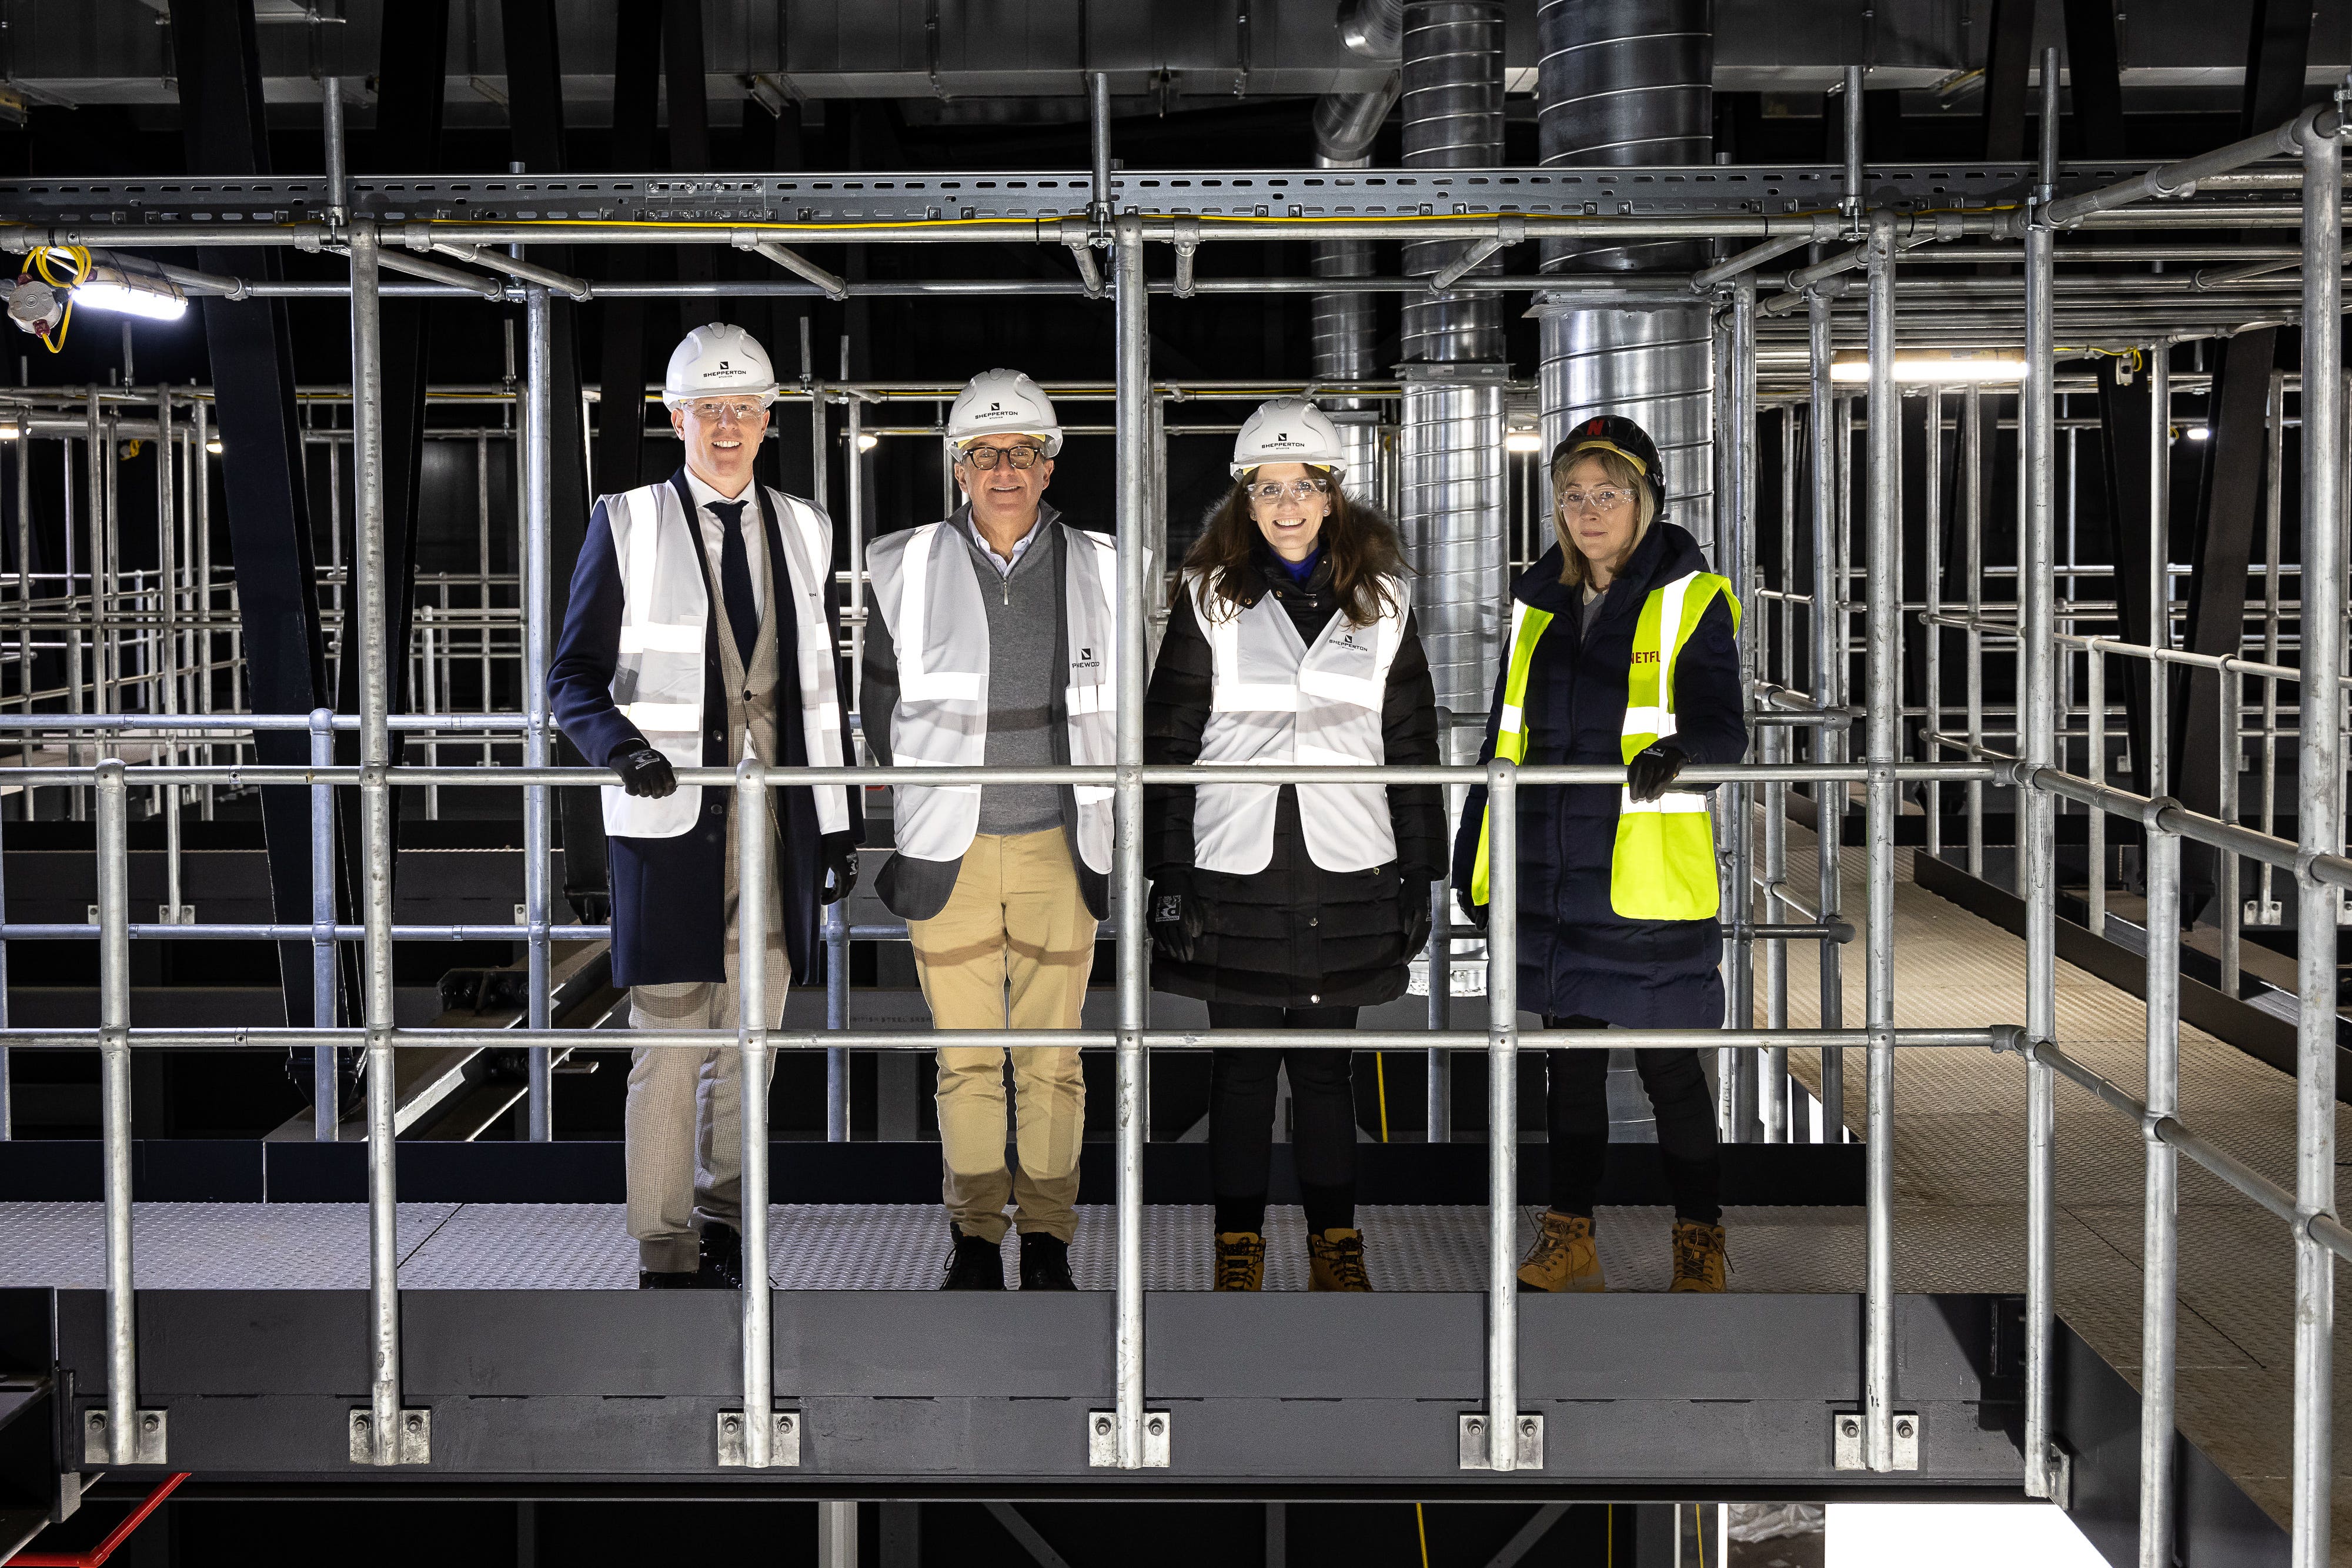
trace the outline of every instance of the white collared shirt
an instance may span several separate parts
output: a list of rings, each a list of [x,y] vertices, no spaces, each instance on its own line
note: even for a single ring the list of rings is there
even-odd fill
[[[768,585],[762,517],[757,479],[748,482],[739,497],[723,497],[689,468],[685,471],[706,553],[714,563],[720,559],[723,542],[719,516],[709,509],[711,502],[746,502],[739,519],[749,565],[755,613],[764,613],[764,595]]]
[[[1029,529],[1013,544],[1009,559],[998,554],[981,531],[971,515],[967,504],[966,519],[968,535],[1003,578],[1009,577],[1031,544],[1040,534],[1044,515],[1042,507]]]

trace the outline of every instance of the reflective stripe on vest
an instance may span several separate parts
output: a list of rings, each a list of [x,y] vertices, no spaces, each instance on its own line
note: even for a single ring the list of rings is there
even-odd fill
[[[701,767],[709,600],[700,527],[687,513],[674,485],[667,482],[603,497],[607,523],[624,573],[623,619],[611,691],[618,711],[677,767]],[[835,628],[826,614],[825,589],[832,559],[832,527],[824,514],[805,501],[764,488],[764,507],[782,548],[790,601],[774,605],[779,638],[794,637],[803,739],[811,766],[843,767]],[[688,784],[661,800],[630,797],[619,786],[603,786],[599,797],[607,834],[635,838],[674,838],[689,831],[701,812],[701,787]],[[824,786],[812,789],[820,832],[847,830],[847,788]]]
[[[1336,613],[1309,645],[1302,641],[1288,613],[1270,592],[1244,608],[1216,597],[1202,573],[1187,573],[1184,584],[1213,654],[1212,706],[1196,765],[1360,766],[1385,761],[1383,716],[1388,675],[1400,647],[1410,602],[1402,581],[1384,580],[1391,601],[1370,625],[1360,627]],[[1299,784],[1301,830],[1309,857],[1318,867],[1334,872],[1368,871],[1395,860],[1396,846],[1386,787],[1375,784]],[[1262,872],[1271,861],[1280,784],[1198,785],[1194,806],[1195,865],[1234,875]]]
[[[876,607],[891,633],[901,681],[894,712],[874,720],[887,723],[892,762],[902,766],[978,767],[985,763],[990,647],[981,580],[961,527],[950,519],[883,536],[869,547],[867,560]],[[1058,524],[1063,548],[1065,634],[1067,660],[1063,694],[1069,758],[1075,765],[1107,766],[1116,762],[1117,643],[1117,557],[1110,538]],[[896,849],[914,859],[952,862],[966,852],[978,829],[981,787],[895,785]],[[1108,873],[1112,841],[1111,789],[1092,785],[1076,788],[1079,859],[1092,871]]]
[[[1621,785],[1620,811],[1612,862],[1612,910],[1626,918],[1661,920],[1714,919],[1721,906],[1710,811],[1704,792],[1667,791],[1656,801],[1636,802]],[[1675,734],[1673,674],[1675,661],[1717,594],[1730,610],[1736,636],[1741,611],[1727,580],[1714,573],[1692,572],[1653,590],[1644,602],[1633,638],[1620,757],[1625,763],[1659,740]],[[1515,601],[1511,647],[1495,756],[1523,762],[1528,746],[1523,707],[1534,650],[1552,615]],[[1472,902],[1485,904],[1488,894],[1488,820],[1484,816],[1473,879]]]

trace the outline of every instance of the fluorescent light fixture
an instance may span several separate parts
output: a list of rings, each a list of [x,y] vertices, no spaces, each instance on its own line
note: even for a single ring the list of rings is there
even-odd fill
[[[862,453],[873,451],[878,444],[878,437],[870,434],[861,433],[857,438],[858,450]]]
[[[223,452],[223,446],[221,441],[217,438],[209,438],[205,444],[205,449],[209,454],[217,455]]]
[[[2021,352],[2000,350],[1898,350],[1895,362],[1895,380],[1901,384],[1945,384],[2012,382],[2022,381],[2027,365]],[[1840,350],[1832,366],[1832,382],[1841,384],[1866,384],[1870,375],[1868,354],[1862,350]]]
[[[2185,434],[2189,439],[2201,441],[2210,439],[2210,427],[2203,425],[2198,425],[2186,428]]]
[[[156,320],[177,320],[185,316],[188,299],[177,285],[160,276],[131,272],[116,267],[101,265],[94,269],[89,278],[72,289],[73,301],[86,308],[120,313]]]
[[[21,438],[23,433],[20,425],[13,423],[0,424],[0,441],[14,441]]]
[[[1504,445],[1507,452],[1528,454],[1540,452],[1544,446],[1541,431],[1530,429],[1515,429],[1507,432]]]

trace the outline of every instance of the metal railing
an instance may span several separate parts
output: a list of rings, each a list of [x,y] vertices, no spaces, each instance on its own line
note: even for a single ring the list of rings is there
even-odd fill
[[[1109,1030],[849,1036],[772,1030],[761,988],[763,859],[751,835],[743,846],[745,983],[740,1028],[638,1036],[635,1043],[736,1047],[753,1083],[777,1051],[1035,1043],[1106,1047],[1117,1052],[1116,1381],[1110,1407],[1086,1417],[1097,1463],[1129,1470],[1164,1461],[1171,1416],[1145,1409],[1141,1222],[1144,1067],[1150,1050],[1402,1045],[1481,1051],[1488,1057],[1490,1221],[1486,1409],[1465,1415],[1464,1465],[1511,1471],[1541,1427],[1517,1406],[1515,1055],[1528,1040],[1563,1049],[1703,1044],[1748,1053],[1823,1047],[1823,1110],[1843,1121],[1836,1062],[1849,1046],[1864,1051],[1868,1154],[1862,1464],[1894,1468],[1894,1051],[1912,1047],[1990,1047],[2021,1055],[2028,1093],[2025,1490],[2056,1496],[2065,1463],[2053,1443],[2054,1081],[2063,1074],[2140,1125],[2147,1150],[2142,1386],[2141,1561],[2169,1563],[2177,1154],[2185,1153],[2290,1225],[2296,1249],[2293,1553],[2298,1568],[2328,1561],[2334,1261],[2352,1242],[2335,1215],[2336,928],[2352,863],[2344,857],[2341,680],[2301,680],[2296,843],[2061,768],[2053,371],[2062,308],[2054,286],[2056,66],[2045,56],[2042,182],[2023,209],[1944,221],[1868,211],[1858,188],[1839,237],[1860,242],[1869,355],[1863,500],[1840,493],[1853,434],[1830,388],[1841,280],[1825,275],[1805,292],[1815,565],[1807,708],[1759,689],[1759,763],[1689,770],[1690,784],[1720,786],[1738,830],[1725,838],[1735,925],[1754,920],[1748,790],[1766,791],[1764,919],[1807,910],[1786,881],[1786,786],[1811,785],[1822,831],[1817,924],[1842,917],[1838,845],[1846,788],[1862,786],[1865,827],[1865,1026],[1843,1028],[1836,944],[1822,944],[1822,1027],[1572,1033],[1523,1030],[1516,1009],[1517,791],[1622,779],[1617,767],[1245,769],[1145,768],[1140,728],[1154,477],[1146,442],[1122,441],[1118,458],[1119,682],[1115,764],[1057,769],[681,769],[684,781],[734,788],[748,810],[771,788],[803,784],[1082,782],[1113,790],[1118,1011]],[[142,1458],[131,1296],[128,1066],[131,1050],[352,1044],[367,1055],[372,1375],[369,1407],[353,1413],[353,1453],[383,1466],[423,1458],[430,1413],[404,1407],[394,1223],[393,1059],[400,1048],[514,1040],[509,1031],[399,1030],[391,1005],[390,792],[402,786],[545,788],[607,779],[599,771],[394,767],[387,695],[381,431],[376,421],[381,231],[362,221],[336,230],[351,257],[361,763],[305,768],[38,767],[7,770],[19,784],[95,784],[100,821],[101,1008],[98,1030],[0,1030],[7,1046],[100,1048],[110,1356],[105,1448],[114,1464]],[[1495,881],[1484,1031],[1167,1031],[1148,1027],[1139,806],[1146,783],[1265,782],[1292,774],[1313,780],[1487,785]],[[1971,686],[1969,761],[1903,759],[1897,341],[1907,322],[1934,331],[1941,318],[1898,310],[1897,259],[1910,242],[2007,237],[2022,243],[2021,541],[2017,580],[2017,755],[1989,754],[1980,687]],[[360,1028],[135,1030],[130,1024],[125,829],[130,789],[231,782],[358,790],[363,801],[365,1010]],[[2183,1124],[2178,1104],[2178,850],[2183,839],[2258,860],[2298,894],[2297,1177],[2290,1195]],[[2014,789],[2027,949],[2024,1025],[1907,1031],[1895,1025],[1895,831],[1903,785]],[[2056,809],[2061,800],[2134,817],[2149,840],[2148,1083],[2138,1096],[2089,1073],[2056,1040]],[[2344,421],[2336,328],[2342,309],[2340,106],[2227,152],[2240,163],[2291,146],[2304,158],[2299,208],[2263,207],[2262,223],[2301,222],[2305,510],[2298,667],[2342,675]],[[870,244],[973,236],[1105,251],[1117,329],[1116,424],[1139,433],[1152,417],[1143,260],[1147,244],[1313,235],[1307,219],[1220,222],[1131,214],[997,232],[879,225],[847,235]],[[1813,237],[1811,214],[1696,219],[1516,219],[1512,235]],[[773,1464],[768,1291],[743,1291],[742,1463]],[[1864,539],[1864,760],[1847,762],[1850,540]],[[765,1257],[766,1124],[756,1095],[743,1107],[745,1245]],[[1732,486],[1725,536],[1741,591],[1754,587],[1753,486]],[[708,234],[654,223],[568,227],[570,243],[709,243]],[[1752,300],[1732,281],[1731,374],[1751,383],[1762,352]],[[294,227],[189,225],[142,244],[287,244]],[[1360,234],[1495,239],[1497,218],[1373,221]],[[1734,943],[1732,997],[1745,1008],[1752,940],[1767,942],[1767,1014],[1785,1024],[1787,996],[1771,986],[1776,936]],[[2151,173],[2136,193],[2161,197],[2237,164],[2210,157]],[[471,246],[531,239],[529,224],[427,225],[422,232]],[[761,245],[836,236],[823,225],[752,225],[740,232]],[[523,287],[535,369],[549,332],[546,284]],[[1971,681],[1982,681],[1982,572],[1970,572]],[[609,1043],[609,1036],[541,1029],[544,1047]],[[1791,727],[1816,736],[1810,761],[1781,760]],[[526,529],[544,529],[545,486],[528,486]],[[2121,223],[2126,192],[2081,209]],[[1929,747],[1947,747],[1938,688]],[[1794,604],[1783,600],[1782,648],[1792,653]],[[547,421],[526,417],[525,440],[544,445]],[[334,724],[294,717],[318,741]],[[2104,691],[2086,708],[2105,725]]]

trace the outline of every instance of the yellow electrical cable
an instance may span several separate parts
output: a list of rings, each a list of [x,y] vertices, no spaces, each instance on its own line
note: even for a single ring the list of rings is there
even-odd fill
[[[1706,1568],[1703,1505],[1693,1504],[1694,1519],[1699,1568]]]
[[[1428,1568],[1428,1552],[1425,1524],[1422,1504],[1417,1501],[1414,1505],[1417,1534],[1419,1538],[1422,1568]]]
[[[1389,1142],[1388,1117],[1385,1101],[1384,1052],[1375,1051],[1376,1079],[1380,1119],[1381,1141],[1383,1145]]]
[[[92,260],[86,247],[75,246],[59,247],[37,246],[29,254],[28,264],[50,287],[68,289],[68,294],[53,339],[47,331],[38,335],[51,354],[60,352],[72,318],[71,289],[88,278],[94,268]],[[59,279],[49,271],[49,257],[53,250],[63,250],[73,262],[76,270],[70,279]]]

